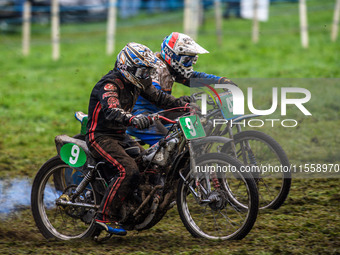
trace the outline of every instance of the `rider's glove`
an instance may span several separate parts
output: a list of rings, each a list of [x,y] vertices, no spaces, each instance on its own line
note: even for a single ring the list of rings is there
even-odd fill
[[[227,77],[223,77],[219,79],[218,83],[220,84],[224,84],[237,86],[237,84],[236,84],[229,79],[225,78]]]
[[[144,90],[152,85],[152,80],[150,76],[149,78],[143,79],[138,79],[139,83],[142,85],[142,89]]]
[[[181,96],[179,99],[186,103],[189,103],[193,101],[191,97],[189,96]]]
[[[151,124],[151,119],[145,115],[139,114],[130,118],[129,122],[132,126],[137,128],[138,129],[144,129],[148,128]]]

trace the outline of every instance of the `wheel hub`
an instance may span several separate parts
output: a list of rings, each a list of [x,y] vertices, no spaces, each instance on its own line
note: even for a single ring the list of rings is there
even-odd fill
[[[83,217],[86,212],[85,208],[80,207],[76,206],[63,206],[63,208],[66,214],[71,217],[76,218],[78,219]],[[74,194],[77,187],[77,185],[71,185],[67,187],[66,188],[60,198],[61,200],[70,201],[70,197]],[[75,200],[74,202],[83,203],[85,202],[85,197],[83,193],[81,193]]]
[[[211,202],[209,204],[210,208],[215,211],[224,209],[227,205],[228,201],[227,199],[227,195],[225,191],[219,190],[214,190],[216,191],[212,191],[209,195],[208,198]]]

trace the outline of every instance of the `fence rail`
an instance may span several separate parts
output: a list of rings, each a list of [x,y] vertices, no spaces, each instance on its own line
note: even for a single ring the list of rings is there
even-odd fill
[[[107,20],[107,26],[99,28],[100,31],[106,31],[106,51],[108,55],[113,54],[115,45],[115,33],[117,27],[126,27],[138,25],[150,25],[183,21],[183,31],[196,39],[199,27],[204,20],[204,16],[214,18],[216,23],[216,30],[210,33],[215,33],[217,37],[217,41],[219,45],[223,45],[223,34],[244,35],[249,35],[253,42],[256,43],[260,40],[260,35],[269,34],[277,35],[287,33],[295,33],[300,31],[301,35],[301,43],[302,47],[307,48],[309,43],[309,38],[308,33],[321,28],[325,24],[308,24],[308,15],[318,15],[319,12],[328,11],[333,14],[329,19],[332,28],[330,38],[334,43],[337,38],[338,32],[340,5],[340,0],[332,0],[324,1],[310,0],[288,1],[271,1],[271,5],[269,11],[269,18],[268,22],[275,22],[275,18],[284,16],[296,19],[300,18],[300,27],[284,27],[270,30],[261,28],[261,24],[254,15],[253,20],[253,26],[252,31],[243,30],[233,31],[232,27],[226,25],[228,20],[223,18],[223,13],[232,1],[224,0],[215,0],[205,1],[202,6],[202,0],[195,0],[175,1],[172,6],[171,10],[175,9],[178,11],[166,11],[162,12],[160,5],[154,7],[150,6],[140,6],[142,10],[136,18],[125,19],[119,16],[122,6],[121,0],[109,0],[102,4],[75,6],[62,6],[58,5],[58,0],[51,0],[54,5],[48,6],[31,6],[29,1],[23,1],[23,5],[11,6],[12,10],[16,10],[21,16],[15,15],[2,20],[0,17],[0,29],[13,24],[22,25],[22,52],[25,56],[29,55],[31,42],[31,36],[42,31],[46,31],[46,25],[51,24],[52,59],[56,60],[60,58],[59,43],[70,43],[63,39],[59,26],[63,26],[64,22],[69,18],[73,16],[80,20],[91,17],[88,13],[93,13],[92,21],[102,21]],[[1,6],[0,0],[0,15],[5,12],[10,10],[10,7]],[[244,1],[252,1],[255,7],[257,2],[262,0],[241,0]],[[91,32],[91,28],[81,31],[84,33]],[[39,23],[44,23],[45,27],[39,28]],[[38,23],[38,24],[31,28],[31,23]],[[62,33],[67,33],[67,30],[62,29]],[[256,13],[256,8],[254,8],[254,14]],[[309,7],[309,3],[314,3],[310,6]],[[35,44],[40,42],[32,42]],[[76,19],[70,20],[77,21]]]

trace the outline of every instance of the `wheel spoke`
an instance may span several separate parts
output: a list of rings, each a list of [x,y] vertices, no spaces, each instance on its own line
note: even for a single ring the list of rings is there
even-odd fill
[[[74,191],[77,186],[74,182],[75,178],[71,176],[77,172],[78,181],[81,176],[79,173],[67,166],[57,157],[56,157],[45,163],[39,171],[37,177],[41,171],[40,182],[37,184],[33,184],[32,191],[32,210],[34,218],[43,235],[48,238],[52,237],[63,240],[68,240],[76,238],[80,238],[90,236],[93,232],[95,228],[93,224],[87,224],[83,221],[83,217],[89,212],[89,209],[76,207],[71,205],[56,205],[56,200],[62,200],[69,201],[68,199]],[[79,202],[93,204],[97,203],[95,194],[90,194],[87,199],[84,192],[93,191],[93,189],[90,184],[85,190],[74,202]],[[68,170],[68,174],[64,173]]]
[[[201,229],[202,227],[202,226],[206,213],[208,205],[204,206],[205,209],[204,210],[202,218],[200,223],[198,224]]]
[[[218,224],[216,220],[215,213],[215,211],[212,211],[213,216],[214,220],[215,230],[216,228],[220,236],[222,235],[221,231],[219,230],[221,229]]]
[[[274,167],[277,166],[289,166],[289,161],[283,150],[275,140],[269,136],[259,131],[244,131],[234,135],[235,144],[237,157],[245,164],[251,166],[255,165],[260,166]],[[290,173],[275,173],[267,171],[254,175],[254,178],[258,178],[257,182],[260,199],[261,208],[271,208],[275,204],[275,208],[278,208],[284,201],[289,191],[290,185],[290,181],[281,180],[286,176],[286,178],[290,178]],[[281,192],[286,192],[285,196],[281,196]],[[246,152],[247,156],[245,157],[243,150]],[[268,183],[267,179],[271,179]],[[228,147],[227,151],[231,149]]]
[[[239,228],[240,224],[235,223],[226,215],[228,214],[223,214],[221,210],[218,212],[225,218],[227,223],[230,223],[231,226],[236,227],[238,226]]]

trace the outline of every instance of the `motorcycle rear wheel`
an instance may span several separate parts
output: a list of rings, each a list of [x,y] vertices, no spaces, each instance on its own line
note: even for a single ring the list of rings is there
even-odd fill
[[[31,208],[34,219],[38,228],[44,237],[48,239],[52,238],[62,240],[68,240],[92,237],[95,233],[96,229],[91,216],[95,214],[95,209],[90,209],[71,206],[65,206],[57,205],[56,201],[62,194],[69,193],[77,186],[77,183],[70,184],[70,179],[67,175],[77,173],[75,178],[80,179],[83,175],[63,162],[57,155],[49,160],[41,167],[37,173],[32,186],[31,199]],[[99,195],[95,192],[90,184],[79,197],[79,202],[83,202],[89,204],[98,205],[100,201]]]
[[[234,139],[236,148],[237,159],[247,166],[257,166],[260,171],[258,174],[253,173],[253,176],[257,184],[260,200],[260,209],[279,209],[288,196],[290,190],[292,178],[290,170],[290,164],[287,155],[279,143],[270,136],[260,131],[248,130],[237,133],[234,135]],[[270,171],[266,172],[261,171],[262,166],[273,167],[280,169],[282,171],[270,173]],[[222,152],[233,156],[234,155],[230,144],[227,144],[222,148]]]

